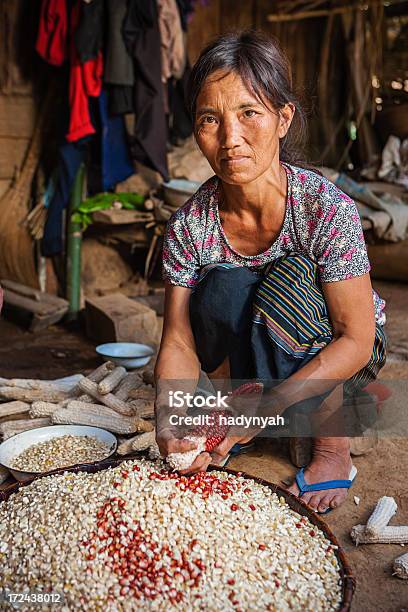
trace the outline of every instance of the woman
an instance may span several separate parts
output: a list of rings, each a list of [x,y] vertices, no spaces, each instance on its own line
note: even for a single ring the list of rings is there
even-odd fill
[[[168,222],[163,252],[166,299],[164,329],[155,372],[157,385],[162,389],[164,381],[175,379],[197,383],[201,369],[213,378],[229,375],[231,379],[286,380],[272,395],[280,413],[298,401],[318,395],[329,406],[342,406],[344,385],[334,385],[332,381],[368,381],[374,378],[385,361],[385,339],[379,321],[384,303],[372,291],[369,274],[370,268],[358,213],[354,202],[318,173],[296,166],[296,150],[304,131],[304,116],[292,89],[290,66],[275,42],[259,33],[245,32],[221,37],[204,50],[192,70],[189,93],[196,141],[215,173]],[[348,437],[315,437],[313,459],[291,488],[320,513],[342,504],[353,477]],[[219,462],[236,442],[246,442],[247,436],[228,436],[212,453],[201,453],[188,471],[205,470],[211,461]],[[157,435],[162,454],[188,451],[195,446],[191,441],[176,438],[173,430],[161,427]],[[156,403],[157,416],[166,411],[166,394],[159,391]],[[314,392],[300,393],[305,381]],[[317,491],[309,491],[307,485],[313,485]]]

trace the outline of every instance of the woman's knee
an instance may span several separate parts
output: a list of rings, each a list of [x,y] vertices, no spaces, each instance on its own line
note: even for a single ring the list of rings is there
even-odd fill
[[[206,273],[204,277],[197,286],[190,299],[190,311],[193,318],[205,318],[208,322],[211,318],[228,325],[229,321],[233,327],[235,321],[241,321],[243,317],[248,315],[259,280],[257,276],[248,269],[239,267],[230,268],[214,267]]]

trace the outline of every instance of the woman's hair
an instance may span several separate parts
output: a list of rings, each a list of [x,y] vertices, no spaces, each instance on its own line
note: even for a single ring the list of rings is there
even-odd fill
[[[307,130],[306,117],[292,86],[291,66],[286,56],[279,46],[277,40],[260,32],[251,30],[227,34],[219,37],[204,48],[192,69],[187,86],[187,92],[189,108],[193,122],[195,121],[196,105],[200,91],[206,80],[212,73],[218,70],[234,72],[240,76],[250,91],[254,93],[263,104],[268,100],[274,109],[278,111],[288,103],[292,103],[295,108],[295,113],[290,127],[285,137],[280,140],[280,160],[293,163],[301,160]]]

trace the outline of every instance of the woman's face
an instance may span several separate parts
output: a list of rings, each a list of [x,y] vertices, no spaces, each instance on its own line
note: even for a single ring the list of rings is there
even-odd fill
[[[254,181],[271,168],[273,160],[279,158],[279,141],[288,131],[294,112],[293,106],[288,104],[279,112],[265,107],[246,86],[239,75],[233,72],[216,71],[207,78],[197,98],[194,132],[198,145],[216,174],[227,183],[242,184]]]

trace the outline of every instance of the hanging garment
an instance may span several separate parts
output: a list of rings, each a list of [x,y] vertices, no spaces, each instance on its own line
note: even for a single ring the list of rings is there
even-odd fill
[[[104,24],[104,0],[92,0],[92,2],[81,2],[80,13],[80,20],[77,28],[75,32],[75,44],[79,59],[81,63],[96,59],[103,46]]]
[[[157,0],[158,12],[158,19],[161,43],[161,77],[163,85],[163,96],[165,111],[166,115],[170,112],[169,105],[167,83],[170,78],[174,77],[177,79],[182,76],[186,63],[186,58],[187,54],[177,5],[175,0]]]
[[[161,77],[160,41],[160,35],[158,23],[158,14],[156,2],[151,0],[129,0],[127,13],[123,25],[123,35],[128,50],[135,62],[134,104],[135,119],[135,130],[132,142],[132,154],[134,158],[143,164],[159,172],[166,181],[169,177],[166,152],[167,131]]]
[[[133,60],[127,49],[122,32],[122,28],[127,11],[127,0],[107,0],[107,38],[105,62],[104,77],[104,82],[113,85],[124,85],[133,86],[134,82],[134,75]]]
[[[134,109],[133,97],[134,75],[134,70],[133,59],[130,55],[126,47],[122,32],[122,27],[127,11],[127,0],[107,0],[107,39],[105,59],[104,82],[109,85],[109,109],[111,114],[119,114],[132,113]]]
[[[77,0],[71,11],[71,29],[70,60],[71,66],[70,77],[69,100],[71,110],[69,128],[66,138],[68,142],[74,142],[88,135],[95,133],[95,129],[90,119],[88,97],[95,97],[99,96],[102,88],[103,64],[102,52],[99,51],[97,57],[82,64],[75,45],[75,33],[80,23],[81,9],[81,0]]]
[[[168,93],[170,117],[169,134],[169,140],[172,144],[176,145],[180,144],[180,140],[184,140],[192,135],[193,129],[192,121],[187,106],[187,98],[186,89],[187,83],[191,69],[188,63],[181,79],[177,80],[173,78],[168,81]]]
[[[72,4],[70,19],[70,28],[71,38],[68,52],[66,43],[67,33],[67,13],[65,0],[44,0],[41,9],[40,25],[36,48],[39,53],[45,60],[54,65],[62,65],[68,54],[70,62],[69,102],[70,108],[70,118],[68,131],[66,138],[68,142],[75,142],[88,135],[96,133],[89,116],[88,96],[99,96],[101,90],[103,66],[102,54],[100,51],[95,59],[82,63],[76,49],[75,42],[75,34],[80,23],[82,0],[77,0]]]
[[[161,42],[162,83],[166,83],[169,78],[174,77],[177,79],[181,78],[185,68],[186,62],[186,51],[178,8],[175,0],[157,0],[159,20],[159,26]]]
[[[103,135],[101,139],[101,173],[102,191],[107,191],[113,189],[117,183],[124,181],[135,172],[130,156],[126,136],[126,132],[123,116],[109,116],[108,109],[108,100],[106,92],[103,91],[98,100],[101,125],[101,132]]]
[[[183,31],[187,31],[187,27],[190,16],[194,12],[193,4],[193,0],[176,0],[180,16],[181,24]]]
[[[63,64],[67,56],[67,42],[68,22],[66,0],[43,0],[41,5],[38,34],[36,44],[36,50],[43,59],[52,65],[59,66]]]
[[[87,143],[90,138],[87,138],[75,143],[66,143],[61,146],[59,154],[60,158],[58,170],[58,179],[55,191],[49,205],[41,246],[42,256],[52,256],[60,253],[63,249],[63,212],[69,201],[71,191],[76,175],[81,164],[85,159]]]
[[[80,165],[86,158],[91,157],[88,166],[92,171],[93,176],[88,182],[88,186],[91,193],[110,190],[134,173],[127,145],[123,117],[109,117],[107,110],[107,98],[106,93],[102,92],[98,99],[93,100],[91,105],[92,121],[97,127],[98,138],[88,136],[76,142],[63,144],[60,150],[60,158],[57,184],[49,205],[42,244],[42,255],[49,256],[59,254],[63,249],[64,237],[63,211],[67,208],[73,183]]]

